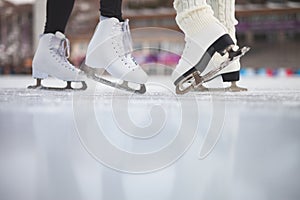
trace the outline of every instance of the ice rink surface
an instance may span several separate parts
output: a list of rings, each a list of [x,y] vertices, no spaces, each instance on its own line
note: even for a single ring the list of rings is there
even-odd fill
[[[88,82],[89,90],[81,92],[59,92],[24,89],[33,82],[29,76],[2,76],[0,81],[0,200],[54,200],[198,200],[203,199],[254,200],[300,200],[300,78],[292,77],[267,78],[263,77],[243,77],[239,84],[248,88],[248,92],[235,93],[219,92],[191,93],[180,97],[173,93],[175,89],[168,77],[151,77],[148,84],[148,92],[142,96],[114,90],[108,87]],[[84,135],[97,129],[94,123],[97,123],[108,141],[116,147],[131,154],[143,154],[158,152],[175,141],[179,132],[189,138],[192,132],[196,136],[191,140],[184,141],[184,136],[181,142],[190,144],[184,152],[178,152],[178,158],[173,162],[159,166],[166,159],[158,154],[157,163],[152,161],[140,163],[136,159],[123,163],[124,159],[105,149],[100,141],[93,141],[96,147],[104,152],[103,162],[96,159],[85,145]],[[140,171],[144,169],[153,172],[133,174],[121,171]],[[56,80],[47,80],[48,85],[57,84]],[[215,80],[212,86],[220,86],[220,80]],[[111,166],[107,160],[112,160]]]

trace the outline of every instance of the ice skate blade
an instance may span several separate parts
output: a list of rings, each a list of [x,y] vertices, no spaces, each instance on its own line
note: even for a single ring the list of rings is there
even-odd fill
[[[123,81],[123,83],[121,84],[109,81],[109,80],[99,77],[95,75],[88,75],[88,78],[91,78],[93,80],[106,85],[111,87],[119,89],[124,91],[131,92],[135,93],[142,94],[146,93],[146,88],[144,84],[140,84],[140,88],[139,89],[135,89],[128,86],[128,82],[127,81]]]
[[[195,87],[193,91],[198,92],[208,92],[212,89],[206,87],[202,85],[198,86],[196,89]]]
[[[72,87],[72,83],[71,81],[67,81],[67,86],[62,88],[56,87],[47,87],[42,85],[42,79],[36,79],[36,85],[32,85],[27,87],[29,89],[37,89],[44,90],[61,91],[71,90],[74,91],[82,91],[87,89],[87,84],[83,81],[81,81],[82,86],[80,88],[76,88]]]
[[[217,77],[217,74],[226,67],[233,62],[246,54],[250,49],[250,47],[244,47],[234,51],[228,52],[228,59],[222,63],[221,62],[220,66],[215,69],[212,70],[206,74],[202,76],[201,77],[201,72],[197,71],[194,72],[180,81],[176,86],[176,94],[178,94],[182,95],[194,90],[197,90],[197,88],[202,89],[204,88],[200,86],[202,85],[202,84],[211,80]],[[241,90],[234,86],[231,86],[231,87],[227,89],[232,91],[236,90]],[[184,84],[186,84],[189,86],[184,86]]]
[[[224,88],[208,88],[202,85],[198,86],[198,87],[193,89],[193,92],[241,92],[248,91],[248,89],[247,88],[239,87],[236,82],[232,82],[231,85],[231,86]]]
[[[130,87],[129,86],[127,81],[122,81],[124,82],[120,84],[118,83],[112,82],[106,79],[100,77],[95,74],[95,70],[94,69],[89,67],[84,64],[85,62],[84,60],[83,63],[80,67],[80,69],[86,73],[87,77],[93,80],[111,87],[119,89],[124,91],[131,92],[139,94],[143,94],[146,93],[146,88],[144,84],[137,84],[141,87],[139,89],[135,89]]]

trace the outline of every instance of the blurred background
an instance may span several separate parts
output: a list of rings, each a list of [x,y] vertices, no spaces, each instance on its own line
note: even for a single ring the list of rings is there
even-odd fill
[[[237,32],[240,46],[248,45],[253,48],[242,60],[242,86],[246,86],[250,91],[243,93],[201,93],[181,98],[171,93],[173,85],[166,75],[171,73],[178,61],[184,46],[184,38],[175,22],[175,12],[172,6],[173,0],[123,0],[124,18],[129,18],[134,42],[134,55],[149,75],[160,75],[151,77],[151,82],[147,84],[147,94],[134,96],[130,93],[118,93],[101,84],[89,81],[87,91],[76,93],[81,104],[73,100],[73,92],[61,92],[24,89],[34,81],[30,78],[32,59],[39,37],[43,30],[45,19],[46,0],[0,0],[0,200],[95,200],[142,200],[175,199],[244,200],[300,200],[300,122],[300,0],[236,0],[236,16],[239,21]],[[112,143],[129,152],[137,147],[126,143],[119,146],[126,136],[115,116],[126,116],[136,124],[141,127],[153,123],[152,118],[160,119],[165,115],[166,121],[156,136],[148,140],[141,140],[138,145],[152,150],[158,147],[164,147],[169,136],[175,138],[184,118],[188,126],[187,133],[197,124],[197,138],[185,155],[175,164],[156,173],[142,175],[122,174],[102,165],[86,152],[78,136],[78,125],[87,124],[87,131],[93,130],[94,126],[89,126],[94,117]],[[87,46],[99,18],[99,0],[77,0],[65,34],[71,41],[71,60],[77,67],[85,56]],[[199,160],[199,151],[208,129],[222,134],[213,152],[205,160]],[[184,109],[189,113],[199,112],[198,118],[193,114],[186,118],[181,115]],[[215,126],[222,118],[222,131]],[[87,105],[93,105],[96,109],[90,112]],[[47,80],[49,85],[58,80]],[[192,102],[197,100],[197,108]]]
[[[237,28],[237,33],[240,46],[244,45],[248,45],[252,47],[251,53],[242,60],[243,74],[249,73],[264,73],[269,76],[273,76],[282,73],[287,76],[300,75],[300,0],[236,0],[236,16],[239,21]],[[137,60],[149,74],[160,75],[169,75],[172,71],[178,60],[184,45],[183,35],[177,32],[180,31],[175,22],[175,12],[172,5],[173,0],[123,0],[123,10],[124,18],[129,18],[133,34],[134,48],[137,49],[134,53]],[[45,0],[0,0],[0,74],[30,74],[32,59],[38,39],[39,34],[42,33],[45,19]],[[66,33],[71,42],[71,61],[78,66],[84,57],[89,40],[93,33],[99,17],[99,0],[76,0],[75,7],[68,25]],[[140,28],[156,27],[161,28],[154,31],[156,35]],[[154,67],[158,63],[162,64],[169,67],[163,69]],[[154,47],[152,50],[148,48],[149,46]]]

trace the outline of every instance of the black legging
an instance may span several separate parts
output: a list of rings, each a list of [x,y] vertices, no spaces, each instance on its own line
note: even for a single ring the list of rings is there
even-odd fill
[[[63,33],[65,32],[65,28],[73,8],[75,0],[47,0],[47,13],[46,22],[45,26],[44,33],[54,33],[57,31],[59,31]],[[100,0],[100,11],[102,16],[109,17],[113,17],[117,18],[121,21],[123,21],[122,16],[121,8],[122,4],[122,0]]]

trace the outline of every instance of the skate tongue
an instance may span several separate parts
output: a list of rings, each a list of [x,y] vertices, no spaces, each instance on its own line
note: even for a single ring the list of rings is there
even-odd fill
[[[65,56],[67,58],[69,58],[70,52],[70,45],[69,41],[64,34],[58,31],[55,34],[55,40],[53,40],[53,44],[55,48],[59,50],[60,55]]]
[[[62,33],[58,31],[55,33],[55,35],[58,39],[62,39],[61,40],[66,38],[66,36]]]

